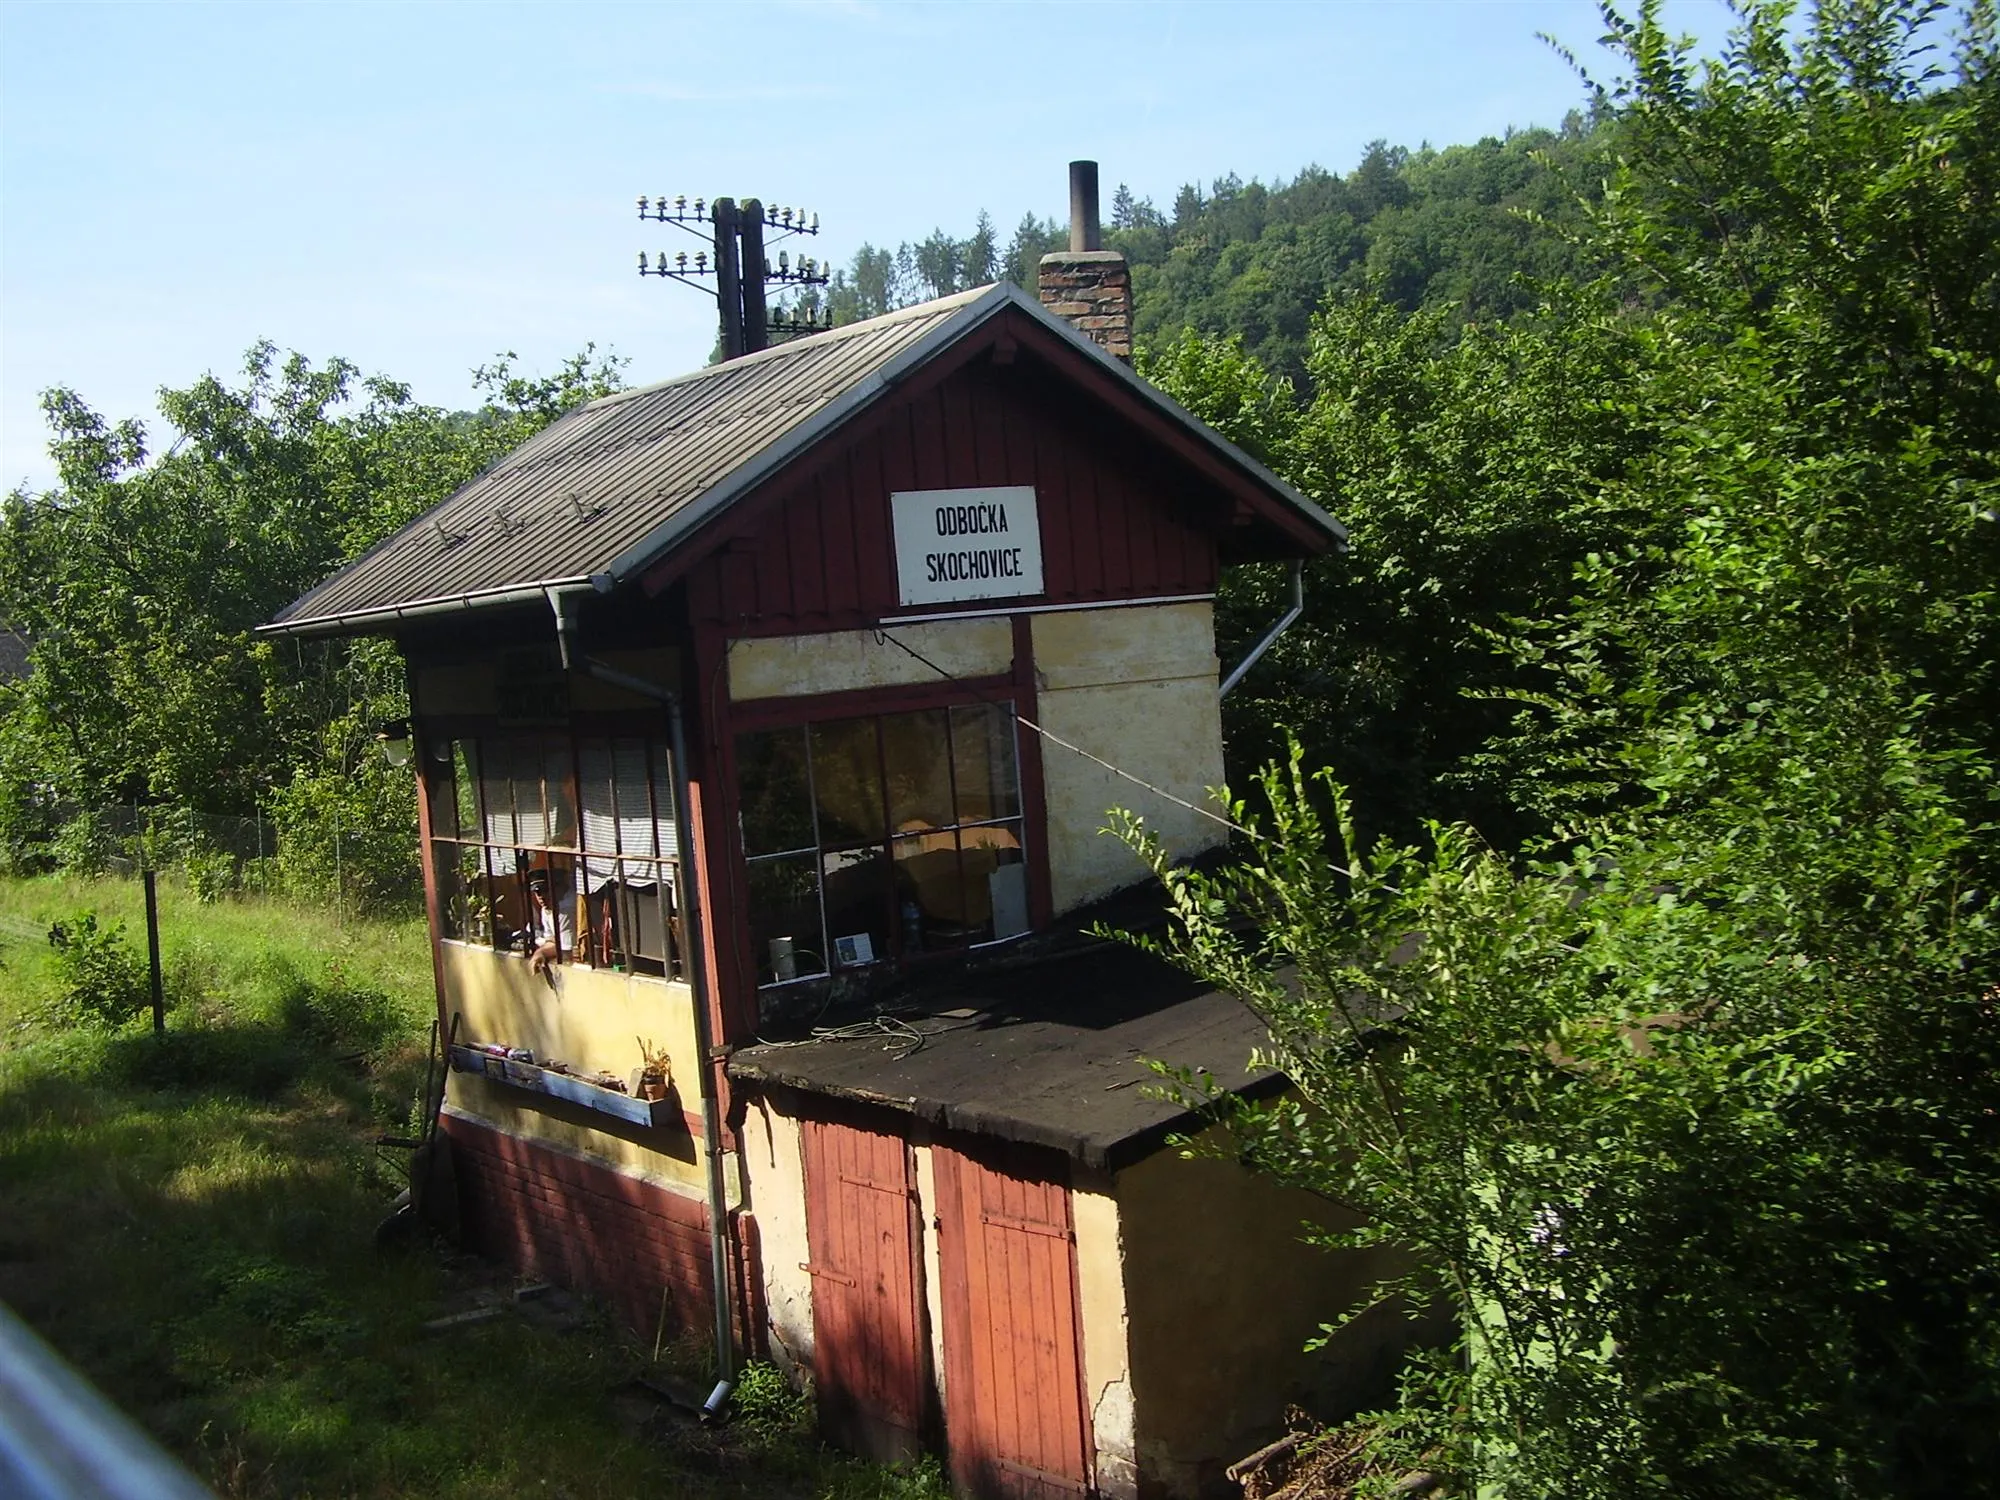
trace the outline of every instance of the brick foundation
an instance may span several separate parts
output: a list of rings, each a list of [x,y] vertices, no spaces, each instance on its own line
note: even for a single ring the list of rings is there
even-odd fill
[[[592,1295],[632,1329],[650,1337],[660,1324],[662,1287],[669,1289],[666,1333],[704,1335],[714,1326],[706,1202],[449,1113],[440,1122],[451,1143],[464,1246],[530,1275]],[[756,1226],[750,1213],[731,1214],[731,1249],[739,1346],[754,1354],[762,1350],[763,1320]]]

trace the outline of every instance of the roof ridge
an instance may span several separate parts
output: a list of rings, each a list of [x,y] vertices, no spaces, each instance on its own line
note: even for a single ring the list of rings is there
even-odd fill
[[[689,372],[607,394],[574,409],[580,411],[612,407],[626,401],[679,385],[691,384],[782,360],[810,348],[823,348],[829,343],[859,336],[918,318],[940,316],[975,302],[1010,283],[993,282],[944,297],[901,307],[865,320],[842,325],[777,344],[751,354],[720,361]]]

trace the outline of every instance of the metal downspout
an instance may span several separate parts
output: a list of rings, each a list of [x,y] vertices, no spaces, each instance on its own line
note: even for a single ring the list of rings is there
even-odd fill
[[[559,648],[565,670],[577,670],[596,680],[660,702],[667,710],[678,806],[676,848],[686,898],[683,905],[688,981],[693,1003],[696,1044],[701,1054],[699,1074],[715,1317],[714,1336],[719,1381],[703,1409],[712,1417],[728,1399],[736,1371],[728,1256],[727,1202],[722,1159],[721,1135],[701,923],[700,865],[690,842],[690,786],[684,725],[679,695],[674,690],[620,671],[575,650],[574,621],[568,605],[588,590],[550,590],[547,597],[555,615]]]
[[[1304,605],[1303,582],[1303,561],[1295,559],[1289,563],[1292,598],[1292,603],[1285,614],[1221,683],[1217,699],[1225,697],[1261,658],[1277,640],[1302,614]]]

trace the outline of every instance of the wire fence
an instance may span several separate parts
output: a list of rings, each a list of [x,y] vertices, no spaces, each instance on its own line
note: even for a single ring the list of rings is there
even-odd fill
[[[67,831],[80,819],[92,826],[88,834],[57,843],[84,844],[94,837],[104,843],[103,866],[112,873],[132,875],[145,868],[179,868],[192,875],[191,865],[229,861],[234,884],[246,890],[267,891],[281,884],[278,836],[274,823],[260,815],[248,817],[199,813],[188,809],[151,807],[130,803],[91,808],[69,803],[56,809],[57,821]]]
[[[174,873],[206,900],[233,894],[305,896],[331,902],[337,911],[415,900],[421,885],[414,847],[402,850],[376,830],[344,827],[337,819],[317,824],[286,839],[273,819],[259,814],[235,816],[129,803],[93,807],[67,802],[49,809],[50,838],[39,854],[43,864],[76,872],[134,876],[146,869]]]

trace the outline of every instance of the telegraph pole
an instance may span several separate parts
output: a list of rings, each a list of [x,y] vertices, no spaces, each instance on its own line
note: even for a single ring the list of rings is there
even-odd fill
[[[744,274],[742,282],[742,312],[744,347],[747,354],[767,348],[769,341],[769,320],[765,285],[769,275],[769,267],[765,260],[763,240],[763,204],[753,197],[745,201],[740,227],[741,257]]]
[[[739,238],[741,225],[733,199],[721,198],[713,204],[714,256],[722,354],[724,360],[740,357],[748,348],[740,306]]]
[[[658,252],[657,263],[644,252],[639,255],[639,274],[670,278],[699,288],[717,299],[720,349],[725,360],[767,348],[772,331],[793,334],[811,333],[831,326],[830,312],[789,313],[773,320],[767,298],[768,285],[824,287],[830,279],[826,266],[816,259],[780,253],[775,270],[766,258],[766,235],[774,243],[794,235],[818,235],[819,215],[787,207],[766,207],[757,199],[696,199],[638,198],[640,220],[670,224],[709,242],[712,249],[694,254]]]

